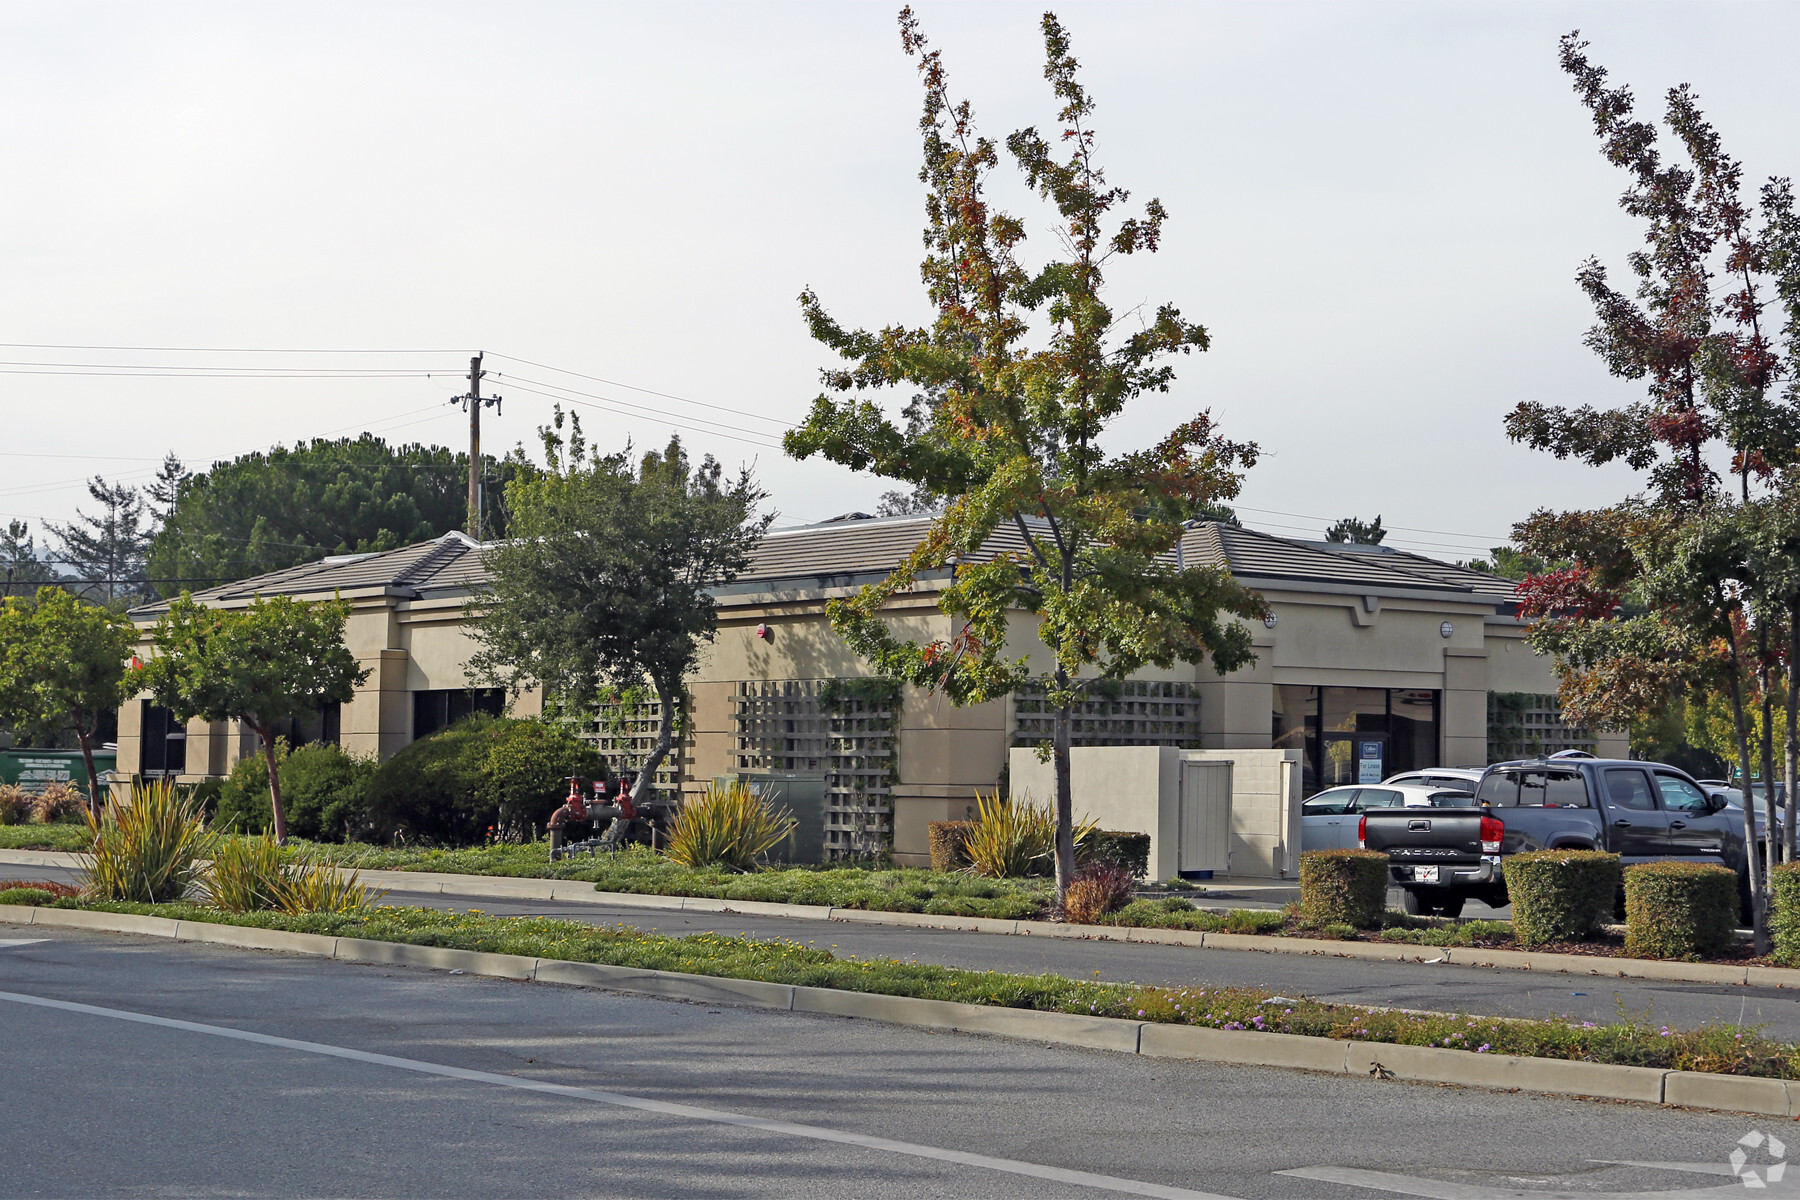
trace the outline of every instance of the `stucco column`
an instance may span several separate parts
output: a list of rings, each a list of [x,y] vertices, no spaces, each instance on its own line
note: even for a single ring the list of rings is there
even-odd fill
[[[407,651],[400,649],[384,649],[371,654],[359,655],[358,662],[370,672],[349,703],[342,706],[340,717],[340,743],[346,751],[356,755],[388,757],[412,741],[411,694],[407,687]]]
[[[1488,760],[1487,724],[1488,657],[1485,650],[1445,648],[1443,705],[1440,722],[1441,766],[1485,766]]]

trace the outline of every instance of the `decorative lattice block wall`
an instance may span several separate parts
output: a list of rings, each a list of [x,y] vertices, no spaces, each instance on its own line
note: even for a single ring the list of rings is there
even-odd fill
[[[609,766],[615,773],[636,769],[654,748],[660,728],[661,706],[654,696],[644,697],[628,692],[599,703],[591,717],[573,719],[570,723],[576,734],[606,757]],[[678,794],[682,775],[683,755],[682,716],[678,713],[675,742],[656,774],[655,785],[668,798]]]
[[[1073,706],[1072,746],[1169,746],[1179,748],[1200,747],[1200,699],[1192,683],[1162,680],[1126,680],[1115,685],[1091,684],[1089,697]],[[1013,746],[1034,746],[1051,742],[1055,713],[1046,701],[1043,687],[1033,684],[1013,695]]]
[[[1488,759],[1492,762],[1549,755],[1565,750],[1595,752],[1597,743],[1594,731],[1587,727],[1568,724],[1563,719],[1556,695],[1550,694],[1489,692],[1488,697]]]
[[[899,686],[885,680],[741,681],[735,700],[735,758],[738,771],[824,775],[826,791],[824,847],[830,861],[883,854],[891,845],[900,695]]]

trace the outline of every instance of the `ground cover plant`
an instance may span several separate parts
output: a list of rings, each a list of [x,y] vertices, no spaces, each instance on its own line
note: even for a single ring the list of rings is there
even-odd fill
[[[0,825],[0,849],[24,849],[46,851],[76,852],[87,850],[92,840],[84,823],[59,822],[51,824]]]
[[[707,933],[682,938],[545,918],[492,916],[384,906],[353,913],[227,913],[194,904],[97,903],[63,899],[51,905],[339,936],[949,1001],[1246,1031],[1437,1047],[1479,1054],[1508,1054],[1786,1079],[1800,1079],[1800,1047],[1767,1039],[1754,1027],[1721,1025],[1677,1030],[1628,1013],[1607,1024],[1392,1011],[1279,996],[1254,988],[1173,988],[966,970],[887,959],[840,958],[812,942],[752,939]]]

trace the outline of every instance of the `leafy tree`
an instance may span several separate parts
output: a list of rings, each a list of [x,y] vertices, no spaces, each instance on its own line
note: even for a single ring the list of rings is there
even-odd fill
[[[183,480],[178,466],[153,492],[159,505],[172,496],[170,511],[150,550],[150,574],[165,597],[186,587],[203,588],[312,561],[333,554],[384,551],[437,537],[466,523],[467,455],[416,444],[394,447],[366,433],[355,439],[320,440],[248,454]],[[503,504],[489,523],[505,532]],[[507,463],[491,468],[503,480],[516,468]]]
[[[1010,135],[1006,146],[1031,188],[1056,208],[1062,254],[1032,272],[1018,259],[1026,222],[991,208],[983,189],[999,158],[994,143],[976,133],[970,103],[950,101],[943,64],[906,8],[899,17],[904,50],[917,58],[924,89],[923,132],[928,254],[921,268],[936,320],[925,328],[850,329],[836,322],[809,289],[800,300],[812,334],[849,364],[828,372],[805,426],[786,435],[786,450],[800,459],[814,454],[945,497],[947,504],[915,551],[887,580],[828,606],[834,628],[881,673],[946,693],[957,705],[993,700],[1036,680],[1052,706],[1058,891],[1066,890],[1074,869],[1069,761],[1073,707],[1093,682],[1125,677],[1145,665],[1210,660],[1223,673],[1252,661],[1249,631],[1229,617],[1262,615],[1264,603],[1218,567],[1176,568],[1173,551],[1193,510],[1236,495],[1240,468],[1255,464],[1256,446],[1218,437],[1207,414],[1198,413],[1148,450],[1118,453],[1105,449],[1108,429],[1132,399],[1170,389],[1173,356],[1208,348],[1207,332],[1164,303],[1129,333],[1103,298],[1110,259],[1157,250],[1166,214],[1156,199],[1124,220],[1112,215],[1129,194],[1109,184],[1095,157],[1094,102],[1079,82],[1067,35],[1053,14],[1042,19],[1046,77],[1061,105],[1052,141],[1030,127]],[[938,594],[954,633],[925,645],[899,637],[881,615],[890,597],[920,577],[953,564],[953,578]],[[922,422],[895,423],[865,392],[905,384],[941,397]],[[1005,656],[1013,613],[1035,614],[1049,664]],[[1003,527],[1019,534],[1024,548],[968,562]],[[1042,313],[1044,329],[1030,341],[1030,317]]]
[[[358,841],[367,833],[369,783],[377,768],[374,759],[354,756],[333,743],[306,744],[290,752],[285,738],[277,737],[277,762],[285,812],[291,836],[320,841]],[[265,766],[253,758],[241,760],[220,786],[213,820],[218,827],[230,826],[247,833],[267,833],[273,826],[272,795]]]
[[[1553,569],[1552,564],[1537,556],[1525,554],[1511,546],[1503,545],[1490,548],[1491,560],[1476,559],[1464,564],[1472,570],[1521,581],[1533,575],[1541,575]],[[1555,566],[1565,567],[1570,564],[1562,563]]]
[[[158,702],[183,720],[240,721],[260,738],[271,795],[273,830],[277,841],[286,843],[288,828],[282,797],[275,729],[284,722],[309,716],[325,705],[347,703],[369,672],[359,666],[343,642],[350,602],[338,600],[309,603],[285,596],[257,599],[248,609],[232,610],[204,607],[185,594],[174,601],[153,630],[156,654],[145,668],[145,683]]]
[[[605,686],[629,689],[649,684],[662,707],[658,739],[639,769],[632,797],[643,798],[653,786],[654,773],[672,747],[683,682],[716,632],[716,607],[710,590],[741,573],[773,516],[754,512],[765,496],[746,470],[730,481],[710,456],[694,468],[677,438],[633,464],[629,452],[592,456],[578,422],[557,408],[553,426],[541,430],[547,468],[519,474],[507,487],[513,537],[487,551],[492,592],[471,602],[480,649],[472,659],[472,669],[513,687],[541,683],[559,704],[574,711],[593,705]]]
[[[124,616],[81,600],[61,587],[43,586],[32,599],[11,596],[0,601],[0,721],[20,729],[73,732],[82,751],[87,773],[89,806],[97,815],[102,803],[93,757],[93,743],[101,721],[137,690],[128,664],[138,636],[135,627]]]
[[[1332,543],[1378,545],[1384,540],[1387,532],[1381,523],[1379,513],[1373,522],[1366,522],[1354,517],[1340,519],[1325,531],[1325,539]]]
[[[152,532],[141,494],[133,487],[110,483],[96,475],[87,484],[90,497],[101,506],[100,514],[91,516],[78,509],[76,521],[64,524],[46,522],[46,527],[57,546],[57,556],[72,569],[76,577],[93,585],[82,591],[111,603],[131,602],[146,595],[145,565]]]
[[[41,584],[55,582],[57,576],[53,568],[39,558],[35,540],[30,534],[28,523],[22,520],[11,520],[0,534],[0,597],[33,595]]]
[[[1656,125],[1634,119],[1631,91],[1608,86],[1606,71],[1590,62],[1576,33],[1561,43],[1561,62],[1592,117],[1606,157],[1631,178],[1621,206],[1645,225],[1645,246],[1629,256],[1636,297],[1615,290],[1599,260],[1589,258],[1576,276],[1599,318],[1586,339],[1615,376],[1646,382],[1646,398],[1614,409],[1564,409],[1526,401],[1506,418],[1509,436],[1528,445],[1598,465],[1618,460],[1648,473],[1648,494],[1590,513],[1536,513],[1514,530],[1520,552],[1569,565],[1527,577],[1519,588],[1535,647],[1558,657],[1565,713],[1587,723],[1622,726],[1679,695],[1715,691],[1729,698],[1739,767],[1746,781],[1754,777],[1750,735],[1759,723],[1764,778],[1771,777],[1773,628],[1798,613],[1787,580],[1797,573],[1779,557],[1800,547],[1757,531],[1774,513],[1752,501],[1753,481],[1773,495],[1790,487],[1783,471],[1800,450],[1800,407],[1791,374],[1800,361],[1800,257],[1790,190],[1785,180],[1770,180],[1754,203],[1742,196],[1741,174],[1685,84],[1668,92],[1664,123],[1686,161],[1664,160]],[[1755,853],[1748,864],[1758,947],[1767,946],[1767,904]],[[1762,319],[1771,294],[1787,309],[1785,359]],[[1735,489],[1713,467],[1728,454]],[[1642,613],[1620,608],[1630,595],[1645,600]],[[1765,828],[1777,825],[1771,787]],[[1745,809],[1746,840],[1754,842],[1751,814]],[[1785,396],[1775,386],[1785,373],[1791,377]],[[1749,701],[1760,694],[1760,722]]]

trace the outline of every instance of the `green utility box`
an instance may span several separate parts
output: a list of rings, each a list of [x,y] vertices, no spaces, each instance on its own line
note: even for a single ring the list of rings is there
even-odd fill
[[[0,752],[0,784],[16,784],[27,792],[36,793],[54,783],[67,784],[87,793],[87,768],[80,750],[53,750],[11,749]],[[95,770],[104,786],[107,774],[116,768],[116,750],[96,750],[93,755]]]
[[[753,793],[768,800],[774,807],[787,810],[796,818],[797,824],[792,834],[769,853],[773,861],[800,864],[821,864],[825,859],[826,781],[824,774],[801,774],[742,772],[737,774],[716,777],[716,782],[723,783],[740,780],[749,786]]]

